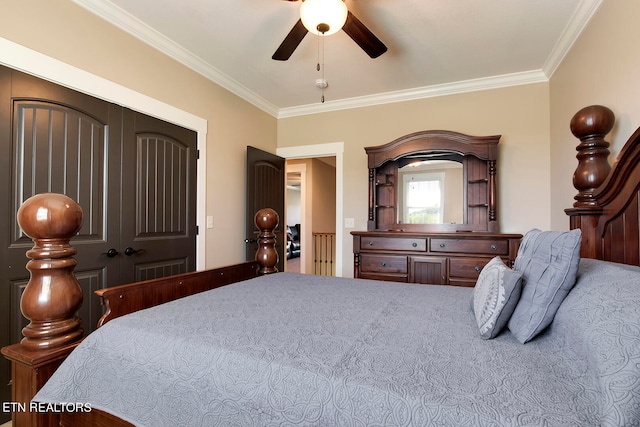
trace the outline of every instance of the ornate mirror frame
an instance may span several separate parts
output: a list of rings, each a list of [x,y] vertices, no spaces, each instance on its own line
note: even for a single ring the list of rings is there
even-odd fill
[[[497,148],[501,135],[487,136],[471,136],[456,132],[435,130],[418,132],[409,134],[383,145],[365,148],[368,157],[369,179],[368,222],[368,231],[400,231],[443,232],[470,231],[499,232],[496,207],[496,198]],[[398,223],[397,189],[398,181],[398,168],[414,160],[427,160],[430,159],[443,159],[460,161],[463,166],[463,224],[418,224]]]

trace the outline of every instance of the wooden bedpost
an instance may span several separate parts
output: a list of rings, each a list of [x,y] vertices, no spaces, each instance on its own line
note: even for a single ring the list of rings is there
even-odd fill
[[[608,176],[611,169],[608,159],[610,153],[608,149],[610,144],[603,138],[610,132],[614,125],[615,119],[614,113],[606,107],[598,105],[593,105],[582,109],[575,114],[570,123],[571,132],[582,142],[576,147],[578,164],[573,176],[574,187],[579,191],[575,197],[574,208],[597,206],[597,202],[593,196],[594,190],[602,184]]]
[[[26,253],[29,260],[27,267],[31,274],[30,279],[21,297],[21,312],[31,322],[23,330],[24,339],[20,343],[3,348],[2,352],[12,363],[12,401],[26,405],[26,411],[14,412],[11,417],[14,426],[54,425],[57,415],[53,413],[38,413],[28,411],[30,400],[44,384],[66,356],[79,344],[83,335],[79,319],[74,315],[82,303],[82,291],[73,273],[76,263],[74,256],[77,252],[69,243],[71,238],[76,235],[82,224],[82,210],[76,202],[62,194],[45,193],[36,195],[25,201],[18,211],[18,222],[23,232],[34,240],[34,246]]]
[[[277,272],[278,255],[275,246],[276,242],[274,230],[278,227],[279,219],[277,212],[270,208],[263,208],[257,212],[254,218],[254,222],[256,226],[260,231],[258,238],[258,249],[256,253],[256,260],[260,265],[258,272],[260,274],[268,274]]]
[[[609,174],[611,169],[608,159],[610,152],[608,148],[610,144],[603,138],[612,130],[615,120],[614,114],[609,108],[598,105],[592,105],[582,109],[575,114],[570,123],[571,132],[582,142],[576,147],[578,164],[573,176],[573,185],[579,191],[575,197],[574,208],[564,210],[570,218],[570,229],[579,229],[583,230],[581,249],[581,256],[587,258],[597,258],[595,241],[596,241],[595,231],[602,209],[594,195],[595,190],[605,181]]]
[[[30,322],[23,330],[22,346],[31,350],[57,348],[76,341],[82,337],[81,321],[75,314],[82,304],[82,291],[73,273],[76,263],[74,256],[77,252],[69,243],[71,238],[76,235],[82,224],[82,209],[75,201],[62,194],[45,193],[33,196],[23,203],[17,214],[18,223],[26,235],[32,238],[34,245],[26,254],[30,261],[25,265],[32,275],[21,297],[21,311]]]

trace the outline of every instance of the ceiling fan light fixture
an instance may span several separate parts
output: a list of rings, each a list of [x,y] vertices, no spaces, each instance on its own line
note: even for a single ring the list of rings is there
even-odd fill
[[[343,0],[304,0],[301,5],[300,12],[302,22],[306,29],[310,32],[317,35],[330,35],[335,33],[341,29],[345,24],[348,12],[347,8]]]

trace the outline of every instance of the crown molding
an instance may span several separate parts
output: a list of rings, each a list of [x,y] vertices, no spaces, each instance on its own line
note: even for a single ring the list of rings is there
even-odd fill
[[[204,61],[200,58],[125,11],[108,1],[104,0],[72,0],[73,2],[117,27],[179,62],[267,113],[277,117],[279,109],[274,105],[239,83],[235,80]]]
[[[600,6],[604,0],[582,0],[572,18],[547,59],[542,69],[436,85],[325,102],[320,104],[312,104],[283,108],[279,108],[254,92],[155,30],[107,0],[71,0],[75,3],[179,62],[267,113],[277,118],[284,118],[407,101],[527,84],[547,82],[562,61]]]
[[[546,76],[550,79],[576,41],[587,26],[603,2],[603,0],[582,0],[573,15],[565,29],[561,35],[544,65],[543,70]]]
[[[430,98],[477,91],[494,89],[536,83],[547,82],[548,78],[542,70],[531,71],[469,80],[392,92],[325,102],[326,103],[311,104],[295,107],[279,109],[278,119],[305,115],[385,104]]]

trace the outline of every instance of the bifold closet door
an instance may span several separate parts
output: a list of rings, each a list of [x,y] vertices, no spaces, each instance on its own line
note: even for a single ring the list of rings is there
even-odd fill
[[[20,311],[20,298],[29,278],[25,253],[34,243],[21,231],[16,219],[16,213],[21,204],[32,195],[48,192],[67,194],[83,208],[83,226],[70,243],[77,249],[75,274],[85,296],[79,313],[84,331],[92,331],[103,312],[94,290],[139,280],[195,270],[196,198],[196,133],[119,106],[5,67],[0,68],[0,199],[0,254],[3,262],[0,272],[0,347],[21,341],[21,329],[27,324]],[[0,362],[0,399],[10,402],[10,364],[3,358]]]
[[[20,312],[20,297],[30,274],[25,268],[26,260],[25,253],[34,243],[20,230],[15,213],[24,201],[35,194],[50,192],[66,194],[83,208],[83,224],[77,236],[72,239],[72,245],[77,249],[75,274],[84,292],[84,301],[80,312],[85,330],[92,330],[101,312],[99,301],[91,295],[95,289],[120,284],[120,260],[107,256],[109,249],[118,247],[120,239],[120,173],[122,108],[117,106],[19,72],[3,68],[1,85],[3,89],[2,110],[2,145],[4,153],[2,197],[6,202],[2,211],[2,248],[7,264],[2,270],[2,304],[7,304],[4,296],[8,297],[9,317],[1,310],[10,330],[9,342],[14,343],[21,339],[21,328],[27,324]]]
[[[72,243],[78,251],[75,273],[84,293],[84,300],[80,313],[85,331],[91,331],[101,312],[99,301],[91,295],[95,289],[119,284],[119,262],[106,256],[108,249],[119,244],[119,164],[112,159],[119,158],[122,109],[117,106],[7,68],[0,68],[0,141],[2,152],[0,196],[3,201],[0,216],[3,264],[0,275],[1,346],[19,342],[22,337],[21,330],[28,322],[20,313],[20,298],[30,276],[25,267],[27,260],[25,252],[34,245],[31,239],[23,234],[16,220],[16,212],[24,201],[35,194],[49,192],[64,193],[79,203],[83,210],[84,218],[82,227]],[[0,385],[8,385],[10,377],[10,365],[3,357],[0,372]],[[3,387],[1,399],[10,401],[10,387]],[[109,183],[115,177],[115,186]]]

